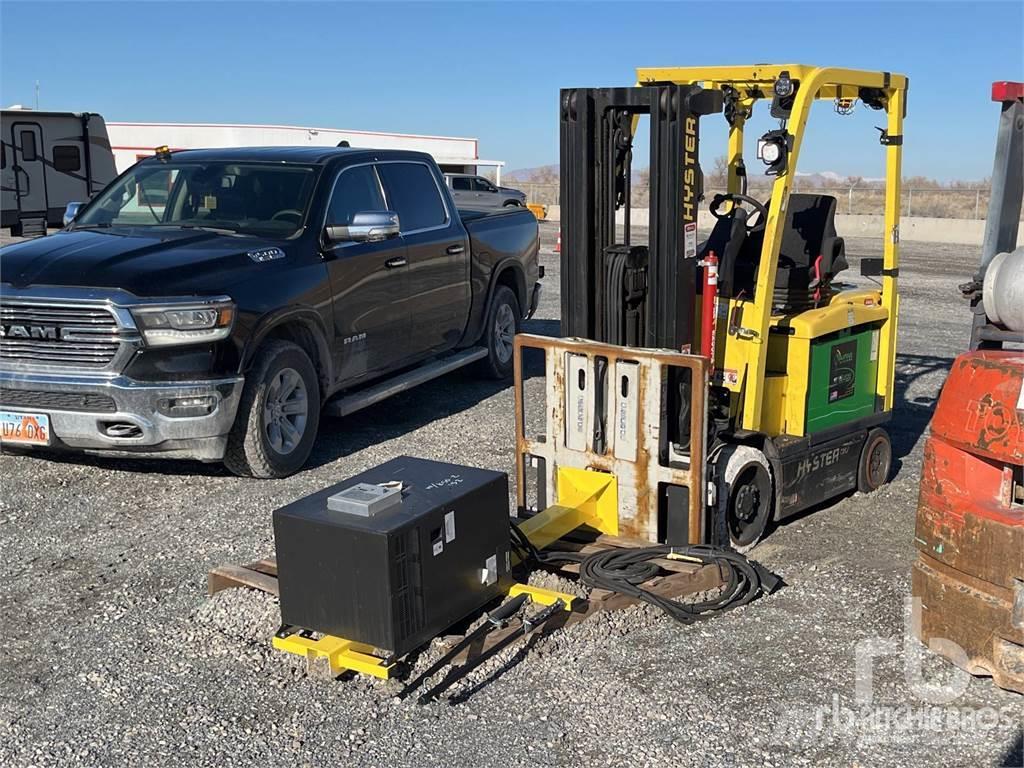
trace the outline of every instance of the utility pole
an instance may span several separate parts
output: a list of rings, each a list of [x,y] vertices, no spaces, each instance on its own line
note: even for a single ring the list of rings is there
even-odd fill
[[[39,97],[40,85],[39,80],[36,80],[35,85],[35,108],[37,112],[39,109]]]

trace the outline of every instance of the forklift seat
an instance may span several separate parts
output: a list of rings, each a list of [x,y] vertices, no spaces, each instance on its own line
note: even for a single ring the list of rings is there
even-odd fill
[[[790,195],[786,220],[783,232],[774,290],[773,307],[775,311],[784,312],[800,311],[814,306],[829,298],[832,277],[849,267],[845,257],[845,242],[837,233],[835,226],[836,198],[829,195],[795,193]],[[760,260],[764,230],[748,237],[737,259],[735,283],[737,291],[747,290],[752,296],[756,279],[756,270]]]

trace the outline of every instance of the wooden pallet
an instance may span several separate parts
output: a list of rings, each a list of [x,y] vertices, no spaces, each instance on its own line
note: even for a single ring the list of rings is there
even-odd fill
[[[665,598],[674,598],[709,590],[723,584],[723,577],[717,565],[703,565],[676,560],[659,559],[654,561],[669,573],[654,578],[644,583],[644,588]],[[208,572],[208,593],[212,595],[227,588],[251,588],[279,596],[276,558],[266,558],[243,565],[221,565]],[[588,599],[580,610],[558,612],[535,631],[534,635],[543,635],[584,620],[598,612],[621,610],[638,602],[635,598],[601,589],[592,589]],[[550,548],[588,554],[613,548],[649,546],[646,542],[605,535],[589,540],[571,534]],[[464,663],[488,651],[521,626],[521,620],[515,619],[505,627],[491,632],[453,658],[453,663]],[[553,570],[567,576],[576,576],[580,567],[576,564],[567,564]],[[452,647],[464,638],[460,635],[449,635],[442,639]]]

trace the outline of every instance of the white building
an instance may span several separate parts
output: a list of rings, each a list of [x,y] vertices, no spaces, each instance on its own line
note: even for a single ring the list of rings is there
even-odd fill
[[[477,173],[484,169],[493,169],[498,185],[504,161],[479,159],[477,139],[377,132],[342,129],[270,125],[205,124],[107,122],[107,129],[118,172],[122,172],[140,159],[153,154],[154,148],[166,145],[172,150],[250,146],[336,146],[345,140],[353,147],[415,150],[430,153],[445,172]]]

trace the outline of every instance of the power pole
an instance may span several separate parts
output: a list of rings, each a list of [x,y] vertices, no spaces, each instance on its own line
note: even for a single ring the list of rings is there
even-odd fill
[[[35,85],[35,108],[38,112],[39,108],[39,97],[40,85],[39,80],[36,80]]]

